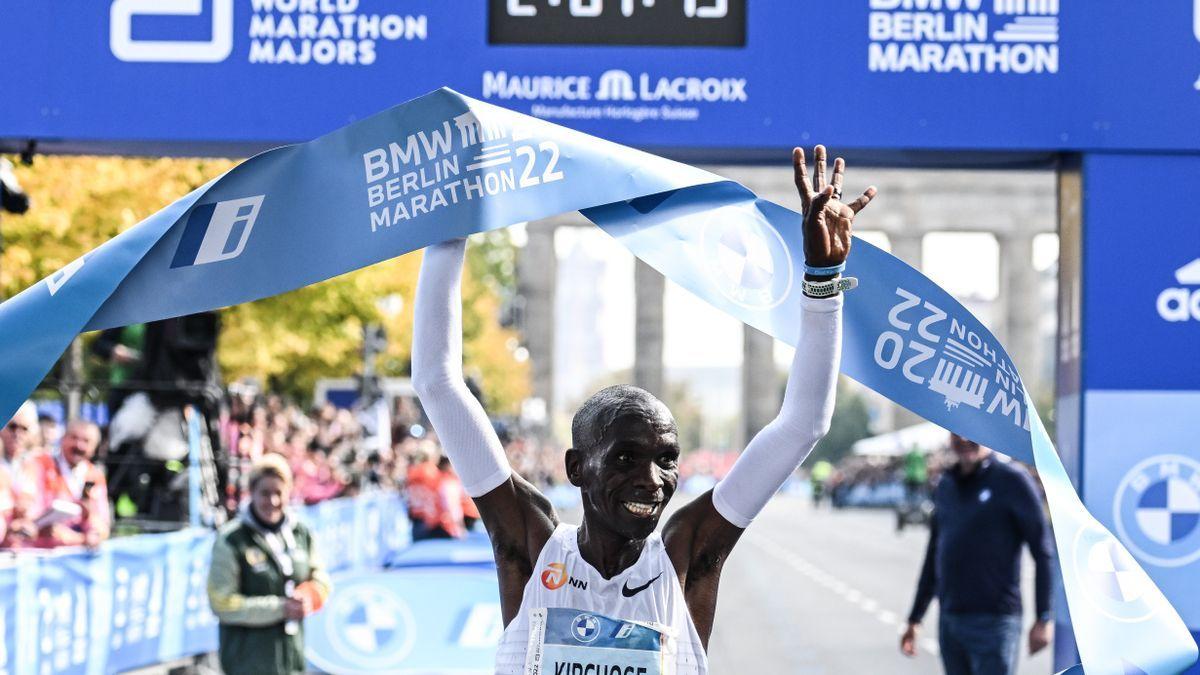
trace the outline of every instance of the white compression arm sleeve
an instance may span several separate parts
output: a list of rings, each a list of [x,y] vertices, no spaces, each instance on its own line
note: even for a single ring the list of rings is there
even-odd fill
[[[416,297],[412,358],[412,379],[419,398],[439,437],[444,451],[453,464],[469,496],[476,497],[486,494],[506,481],[512,472],[500,442],[480,403],[469,391],[464,381],[462,369],[461,277],[467,240],[460,239],[425,248]]]
[[[717,511],[732,524],[745,529],[829,429],[834,407],[841,352],[842,295],[833,298],[817,299],[806,297],[802,299],[801,331],[779,415],[753,438],[727,475],[718,483],[713,493],[713,502]]]

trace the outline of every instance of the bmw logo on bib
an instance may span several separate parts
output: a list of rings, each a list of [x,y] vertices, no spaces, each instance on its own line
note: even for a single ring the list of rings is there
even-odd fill
[[[1159,455],[1139,463],[1122,480],[1116,491],[1114,514],[1118,534],[1139,557],[1150,563],[1165,567],[1181,566],[1200,558],[1200,463],[1182,455]]]
[[[727,299],[748,309],[767,310],[779,305],[788,295],[793,283],[793,274],[791,256],[782,237],[753,206],[731,206],[714,211],[705,225],[703,241],[704,255],[710,279]],[[730,209],[740,211],[735,215],[730,213]]]
[[[1083,581],[1080,585],[1091,604],[1102,613],[1115,620],[1127,622],[1136,622],[1148,619],[1155,612],[1155,607],[1147,601],[1147,593],[1153,584],[1115,538],[1106,531],[1094,524],[1088,524],[1081,528],[1076,535],[1072,550],[1077,578]]]
[[[581,614],[576,616],[572,623],[572,634],[579,642],[586,643],[592,642],[599,637],[600,631],[600,623],[597,618],[589,614]]]

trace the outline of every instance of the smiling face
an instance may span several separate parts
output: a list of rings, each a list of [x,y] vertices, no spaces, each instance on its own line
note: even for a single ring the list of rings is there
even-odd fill
[[[251,496],[251,505],[260,521],[268,525],[274,525],[284,518],[284,510],[290,498],[290,487],[286,481],[275,475],[267,474],[258,479],[252,487]]]
[[[61,440],[60,449],[63,457],[70,466],[74,467],[82,461],[91,460],[94,456],[100,441],[100,433],[98,427],[90,422],[77,421],[69,424],[66,432]]]
[[[675,422],[666,406],[645,391],[628,387],[616,391],[604,390],[609,393],[597,404],[591,401],[579,412],[586,427],[573,429],[575,447],[567,452],[567,473],[572,483],[581,488],[585,519],[627,539],[644,539],[654,531],[666,505],[677,488],[679,448]]]

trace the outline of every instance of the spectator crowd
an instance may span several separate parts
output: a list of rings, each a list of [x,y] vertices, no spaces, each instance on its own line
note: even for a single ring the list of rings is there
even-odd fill
[[[276,394],[260,394],[255,387],[238,382],[231,387],[219,419],[213,422],[214,466],[219,474],[216,510],[231,517],[247,498],[247,480],[252,466],[266,455],[278,455],[286,461],[294,477],[292,503],[308,505],[370,491],[395,491],[406,497],[415,539],[462,537],[477,523],[478,513],[448,461],[443,456],[435,433],[427,428],[415,399],[395,398],[387,429],[374,428],[370,415],[325,403],[308,410]],[[121,523],[145,521],[151,514],[129,495],[126,484],[156,483],[164,473],[171,485],[151,485],[150,494],[177,488],[186,474],[181,461],[157,461],[157,453],[142,451],[136,461],[144,465],[160,464],[159,470],[146,470],[135,481],[116,479],[111,495],[109,483],[114,473],[129,473],[129,450],[109,451],[103,428],[82,419],[61,426],[51,415],[39,416],[34,402],[26,402],[0,432],[0,548],[15,551],[71,546],[97,547]],[[514,468],[542,487],[565,484],[560,448],[547,446],[498,426]],[[183,517],[165,527],[182,527]],[[156,442],[152,433],[143,442]]]
[[[480,517],[447,458],[443,457],[436,433],[426,427],[415,399],[397,398],[390,413],[390,429],[368,437],[364,415],[326,403],[307,413],[276,395],[255,396],[252,389],[235,387],[229,418],[222,428],[223,441],[231,450],[232,474],[242,474],[263,454],[277,453],[287,459],[294,476],[293,499],[308,506],[330,498],[353,496],[371,490],[395,490],[406,496],[414,539],[464,537]],[[510,433],[502,426],[498,430],[514,467],[530,480],[543,486],[565,483],[560,451]],[[241,498],[240,480],[229,480],[226,507],[232,510]]]
[[[916,487],[925,493],[952,461],[952,457],[940,447],[927,454],[919,453],[922,468],[919,486],[913,485],[912,453],[894,456],[847,456],[836,464],[825,483],[824,491],[833,507],[895,507],[909,497]]]
[[[111,521],[105,475],[93,461],[101,440],[101,431],[94,423],[81,420],[71,421],[63,430],[52,417],[40,417],[33,403],[26,401],[0,431],[0,547],[10,550],[54,548],[60,546],[97,546],[109,536]]]

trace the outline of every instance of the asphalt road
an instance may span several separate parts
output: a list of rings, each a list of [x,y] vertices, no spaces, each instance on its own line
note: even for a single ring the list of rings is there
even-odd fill
[[[787,673],[807,675],[881,673],[902,675],[941,673],[936,634],[936,603],[925,619],[917,658],[907,659],[898,652],[898,638],[910,607],[928,535],[926,528],[914,527],[897,534],[891,511],[855,510],[813,510],[804,499],[777,496],[752,525],[727,564],[722,579],[714,633],[709,646],[711,673]],[[1020,675],[1044,675],[1052,672],[1048,648],[1032,659],[1023,652],[1027,649],[1023,636]],[[1027,555],[1023,579],[1025,583],[1026,629],[1032,622],[1032,564]]]

